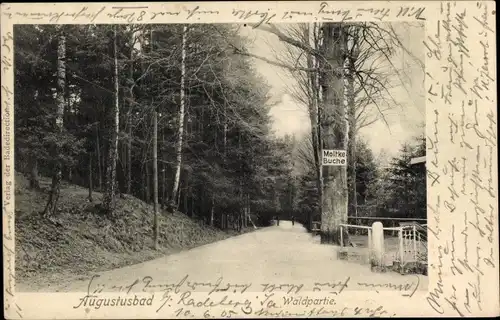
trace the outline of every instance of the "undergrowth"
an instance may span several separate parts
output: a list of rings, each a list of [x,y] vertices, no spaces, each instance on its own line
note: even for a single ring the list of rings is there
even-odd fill
[[[86,189],[74,185],[62,184],[58,207],[58,215],[50,219],[41,218],[41,213],[46,203],[50,181],[46,178],[41,180],[41,190],[30,190],[25,178],[18,174],[16,178],[16,277],[19,282],[27,281],[33,277],[62,273],[84,275],[89,272],[103,271],[149,260],[156,257],[224,239],[239,234],[235,231],[225,232],[200,223],[179,212],[169,213],[161,210],[160,217],[160,250],[154,250],[152,237],[153,213],[152,206],[134,197],[126,195],[118,198],[116,210],[113,219],[100,213],[99,206],[102,194],[93,192],[93,203],[87,200],[88,193]]]

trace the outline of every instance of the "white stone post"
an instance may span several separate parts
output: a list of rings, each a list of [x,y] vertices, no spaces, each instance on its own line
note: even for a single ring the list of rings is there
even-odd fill
[[[372,228],[372,238],[373,256],[372,254],[373,259],[373,263],[377,266],[383,266],[384,250],[384,236],[383,225],[382,223],[377,221],[373,223]]]

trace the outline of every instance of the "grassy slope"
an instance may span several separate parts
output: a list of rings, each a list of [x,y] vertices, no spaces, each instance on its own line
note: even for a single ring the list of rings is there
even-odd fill
[[[51,221],[43,218],[38,214],[45,208],[49,179],[41,179],[42,192],[30,190],[24,177],[16,175],[16,277],[19,284],[27,283],[40,285],[77,276],[81,277],[93,272],[103,271],[149,260],[156,257],[220,240],[236,235],[235,231],[224,232],[201,224],[180,213],[169,214],[164,212],[160,215],[160,251],[152,250],[152,229],[153,213],[152,206],[136,198],[129,196],[119,199],[116,214],[117,218],[113,221],[97,213],[95,206],[101,199],[101,194],[93,193],[94,203],[87,201],[88,190],[77,186],[63,184],[59,204],[59,215]]]

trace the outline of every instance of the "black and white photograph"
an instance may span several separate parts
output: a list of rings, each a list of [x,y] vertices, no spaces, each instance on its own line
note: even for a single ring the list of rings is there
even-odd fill
[[[423,36],[423,23],[325,23],[321,24],[287,24],[257,29],[249,25],[212,24],[154,25],[20,25],[14,27],[15,61],[16,205],[17,263],[20,286],[26,285],[26,290],[73,290],[65,275],[82,276],[92,272],[107,271],[144,261],[162,265],[157,274],[187,271],[216,276],[235,268],[239,273],[254,272],[258,263],[262,271],[278,277],[314,276],[310,263],[335,258],[391,269],[396,273],[426,271],[426,245],[425,104],[423,89],[423,48],[408,39]],[[328,268],[343,269],[346,276],[355,271],[374,277],[368,267],[333,260]],[[174,263],[167,262],[179,252],[212,243]],[[211,259],[192,265],[199,255],[210,255]],[[51,281],[48,289],[43,281]]]
[[[15,226],[15,291],[28,294],[83,293],[67,305],[83,317],[92,318],[92,313],[124,307],[131,318],[149,317],[140,312],[147,309],[157,317],[191,318],[396,316],[370,297],[357,305],[342,307],[345,292],[375,295],[385,293],[409,300],[416,294],[427,295],[427,308],[437,310],[448,301],[429,280],[429,273],[467,273],[476,257],[457,261],[458,267],[441,270],[442,260],[430,259],[428,239],[449,231],[439,227],[439,213],[463,211],[443,194],[428,204],[429,187],[447,189],[461,197],[462,179],[462,159],[438,171],[438,124],[428,106],[460,86],[428,85],[435,76],[425,64],[442,54],[426,31],[426,20],[393,21],[381,19],[281,23],[247,21],[239,23],[200,23],[143,23],[135,17],[133,23],[21,23],[12,26],[12,125]],[[462,235],[481,227],[477,222],[453,231],[451,240],[433,250],[447,256],[462,251]],[[454,112],[442,108],[442,119],[440,140],[453,139]],[[189,14],[216,14],[198,7]],[[321,3],[321,11],[334,10],[332,4]],[[450,188],[442,182],[453,172]],[[439,32],[447,32],[450,22],[445,21]],[[117,8],[115,15],[124,15],[129,11]],[[456,144],[462,132],[457,125]],[[154,14],[167,20],[166,12]],[[412,14],[423,15],[423,9]]]

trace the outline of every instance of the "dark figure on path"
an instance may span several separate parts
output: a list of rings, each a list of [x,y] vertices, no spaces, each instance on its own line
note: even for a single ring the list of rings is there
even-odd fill
[[[277,226],[279,226],[280,219],[279,216],[276,216]]]
[[[293,215],[292,215],[291,219],[292,223],[292,227],[294,225],[295,219]]]

